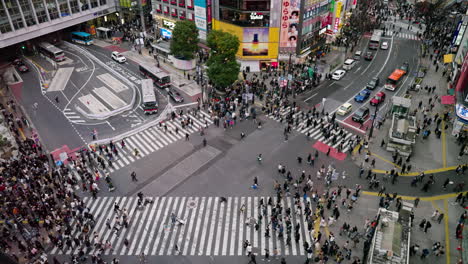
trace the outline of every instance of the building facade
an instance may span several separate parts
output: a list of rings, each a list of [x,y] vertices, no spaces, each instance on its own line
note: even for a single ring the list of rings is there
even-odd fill
[[[117,9],[116,2],[112,0],[0,0],[0,48],[7,47],[19,43],[50,33],[78,24],[115,12]]]
[[[455,89],[456,102],[455,107],[455,115],[452,134],[458,134],[464,131],[468,131],[468,17],[466,14],[458,25],[455,31],[456,33],[453,37],[452,46],[457,48],[452,64],[453,72],[453,85]]]

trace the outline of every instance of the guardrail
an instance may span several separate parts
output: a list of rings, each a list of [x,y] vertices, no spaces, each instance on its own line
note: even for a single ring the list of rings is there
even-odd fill
[[[149,128],[158,124],[165,119],[170,117],[169,115],[174,109],[174,107],[170,104],[168,104],[164,110],[161,113],[157,119],[148,122],[132,130],[130,130],[114,137],[96,140],[89,143],[89,145],[93,145],[95,144],[99,145],[103,144],[107,144],[111,141],[118,141],[133,135]]]
[[[75,50],[84,54],[88,57],[96,62],[108,71],[122,80],[133,90],[132,100],[129,104],[125,106],[105,113],[99,114],[90,114],[82,109],[75,105],[76,110],[82,114],[89,119],[99,120],[103,120],[115,115],[120,114],[126,111],[131,110],[136,100],[136,88],[135,84],[134,84],[124,77],[119,73],[98,59],[92,54],[86,50],[80,47],[70,43],[64,42],[65,45]]]

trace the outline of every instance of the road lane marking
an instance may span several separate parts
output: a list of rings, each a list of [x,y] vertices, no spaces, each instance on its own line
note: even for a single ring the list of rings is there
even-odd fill
[[[318,93],[316,93],[306,99],[303,101],[306,102],[316,96]]]
[[[111,125],[109,121],[106,121],[106,122],[110,127],[113,131],[114,130],[116,129]]]

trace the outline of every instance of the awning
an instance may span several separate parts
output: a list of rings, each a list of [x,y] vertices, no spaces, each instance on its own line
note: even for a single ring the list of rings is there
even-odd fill
[[[106,32],[111,31],[111,29],[103,27],[99,27],[95,29],[101,31]]]
[[[455,96],[451,95],[446,95],[441,97],[441,103],[444,105],[451,105],[455,104]]]

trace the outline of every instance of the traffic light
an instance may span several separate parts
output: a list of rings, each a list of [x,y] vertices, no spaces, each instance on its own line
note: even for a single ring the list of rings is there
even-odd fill
[[[21,49],[24,50],[26,49],[26,47],[23,43],[23,45],[21,45]]]

